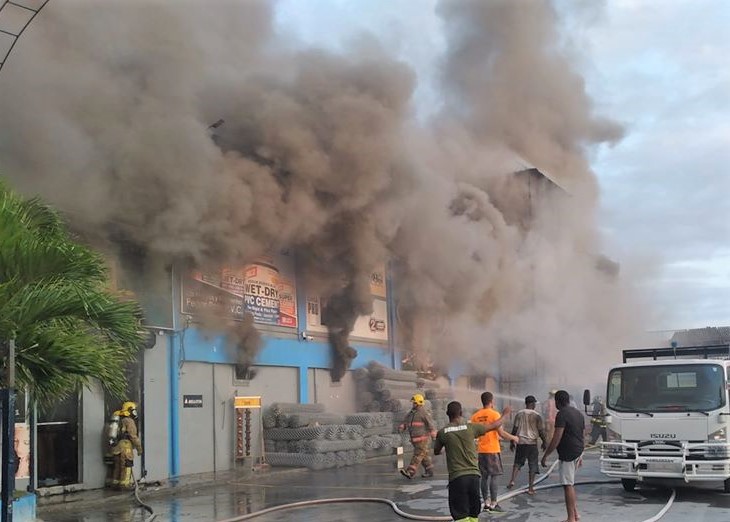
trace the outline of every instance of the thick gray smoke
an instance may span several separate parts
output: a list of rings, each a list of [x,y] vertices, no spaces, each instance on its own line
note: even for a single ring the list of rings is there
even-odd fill
[[[607,348],[621,332],[622,284],[595,271],[595,182],[584,153],[594,145],[619,139],[617,125],[595,116],[581,79],[559,45],[555,14],[548,3],[528,1],[442,1],[438,8],[449,42],[441,79],[444,109],[427,124],[416,123],[411,97],[418,80],[410,69],[369,38],[340,53],[294,46],[273,30],[271,5],[266,2],[108,2],[96,4],[69,0],[48,6],[0,76],[0,157],[3,172],[21,189],[44,196],[64,210],[87,236],[119,236],[159,255],[206,265],[249,261],[268,251],[285,248],[294,252],[308,291],[326,299],[324,314],[336,360],[332,379],[339,380],[356,353],[347,342],[356,317],[372,311],[368,275],[387,258],[396,264],[403,347],[446,364],[445,355],[469,360],[479,371],[493,364],[497,353],[535,351],[544,359],[561,344],[588,353]],[[530,174],[512,175],[522,168],[519,156],[570,189],[571,196]],[[250,364],[261,342],[244,327],[242,365]],[[214,131],[208,126],[221,118],[226,122]]]

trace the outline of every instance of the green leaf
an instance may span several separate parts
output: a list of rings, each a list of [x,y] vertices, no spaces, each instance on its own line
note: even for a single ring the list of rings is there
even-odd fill
[[[141,311],[138,303],[121,300],[108,290],[106,266],[103,257],[88,247],[75,241],[56,212],[36,198],[24,199],[13,192],[0,179],[0,340],[16,339],[16,374],[19,387],[26,387],[34,399],[42,404],[49,404],[97,380],[110,393],[121,397],[126,386],[124,378],[126,365],[135,359],[143,341],[141,330]]]

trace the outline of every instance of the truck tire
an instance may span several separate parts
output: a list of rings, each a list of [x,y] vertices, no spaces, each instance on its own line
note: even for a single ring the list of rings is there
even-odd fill
[[[726,493],[730,493],[730,478],[725,480],[724,481],[724,492]]]
[[[621,481],[623,488],[626,492],[632,492],[636,489],[637,480],[633,479],[621,479]],[[725,486],[727,491],[728,485],[728,481],[725,481]]]

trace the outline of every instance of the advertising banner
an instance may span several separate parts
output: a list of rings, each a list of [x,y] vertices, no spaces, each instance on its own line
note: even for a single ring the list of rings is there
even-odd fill
[[[211,314],[221,317],[225,316],[235,320],[242,320],[246,312],[251,313],[256,324],[297,328],[296,289],[294,275],[294,264],[290,255],[280,254],[259,258],[254,263],[241,267],[224,267],[219,272],[211,273],[193,271],[183,280],[182,311],[190,315]]]
[[[385,299],[386,295],[385,265],[381,265],[371,274],[370,285],[370,291],[373,296],[378,298]]]
[[[386,294],[385,267],[384,265],[371,274],[370,288],[373,299],[373,314],[364,315],[357,318],[351,336],[376,341],[388,341],[388,320]],[[327,333],[327,327],[322,322],[322,308],[324,304],[321,298],[314,296],[307,296],[307,307],[306,314],[308,331],[319,333]]]
[[[384,341],[388,341],[387,304],[385,300],[376,298],[373,301],[373,314],[361,316],[356,320],[351,336],[354,337],[359,337],[373,340]]]
[[[14,446],[18,459],[16,475],[16,479],[20,479],[29,478],[29,465],[30,443],[30,433],[28,424],[24,423],[15,424],[15,435]]]

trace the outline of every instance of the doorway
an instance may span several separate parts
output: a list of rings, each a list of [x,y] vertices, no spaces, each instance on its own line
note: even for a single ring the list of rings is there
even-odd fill
[[[79,430],[80,394],[76,393],[38,412],[37,431],[37,445],[38,487],[49,487],[80,483],[79,462],[80,441]]]

